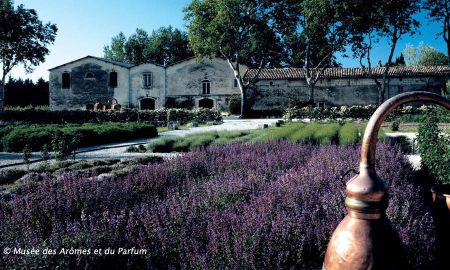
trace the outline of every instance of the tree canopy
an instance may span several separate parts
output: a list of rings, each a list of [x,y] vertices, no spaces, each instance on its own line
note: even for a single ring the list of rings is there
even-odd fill
[[[47,46],[53,43],[55,39],[57,30],[56,25],[49,22],[45,24],[40,21],[36,12],[34,9],[27,9],[22,5],[15,7],[11,0],[1,0],[0,9],[0,63],[2,67],[2,82],[4,82],[6,77],[13,67],[22,64],[27,71],[31,71],[33,67],[44,61],[46,56],[49,52]],[[4,96],[4,83],[0,87],[0,112],[3,112]]]
[[[162,27],[154,31],[153,30],[150,36],[144,29],[139,29],[127,39],[122,32],[111,39],[111,44],[104,47],[104,57],[113,60],[137,65],[150,62],[163,65],[177,62],[193,56],[188,44],[187,34],[179,29],[175,29],[170,26],[168,27]]]
[[[353,35],[350,43],[353,51],[353,56],[360,59],[360,64],[366,71],[367,75],[373,79],[379,90],[379,103],[383,102],[385,98],[385,93],[388,86],[388,80],[389,68],[394,65],[393,60],[394,53],[398,42],[403,36],[415,34],[418,30],[419,22],[415,16],[419,11],[421,7],[421,0],[389,0],[371,1],[355,0],[352,5],[349,5],[348,14],[352,20],[351,30]],[[389,46],[388,57],[383,76],[381,80],[372,75],[372,65],[373,61],[371,53],[374,45],[381,40],[386,40]]]
[[[284,44],[284,48],[287,53],[287,65],[295,67],[302,67],[305,71],[306,81],[310,89],[310,102],[314,103],[314,89],[315,85],[326,68],[338,65],[335,57],[338,52],[344,52],[347,45],[352,34],[350,27],[351,17],[348,17],[347,11],[348,7],[342,1],[326,0],[304,0],[300,1],[288,0],[273,0],[271,9],[274,15],[274,25],[282,35]],[[352,16],[359,16],[356,12]]]
[[[194,0],[184,9],[188,30],[189,43],[198,60],[204,57],[222,57],[228,62],[235,75],[241,94],[241,116],[245,117],[247,111],[245,91],[247,84],[251,84],[254,78],[248,78],[247,82],[243,81],[241,70],[241,64],[260,69],[266,67],[280,65],[283,53],[280,36],[273,24],[274,20],[272,12],[272,1],[240,0]]]
[[[446,55],[429,45],[425,45],[422,41],[417,48],[409,44],[407,45],[403,52],[405,57],[405,61],[407,66],[422,66],[443,65],[447,65],[447,61],[448,59]]]
[[[450,65],[450,0],[424,0],[424,8],[429,11],[428,17],[433,21],[442,23],[442,29],[439,34],[442,36],[446,43],[447,47],[447,64]]]
[[[16,79],[9,77],[7,82],[5,86],[5,105],[8,106],[22,106],[22,107],[31,105],[32,106],[49,106],[49,82],[41,78],[34,82],[29,79],[21,80],[23,79]]]

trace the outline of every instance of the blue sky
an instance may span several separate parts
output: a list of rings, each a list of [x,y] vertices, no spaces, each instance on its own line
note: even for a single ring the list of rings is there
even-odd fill
[[[59,30],[54,44],[49,47],[51,53],[46,57],[46,61],[37,67],[33,73],[28,74],[20,67],[14,69],[11,74],[15,78],[29,78],[36,80],[41,77],[48,80],[48,69],[85,56],[90,55],[102,57],[104,46],[110,43],[112,37],[122,31],[127,37],[135,32],[136,28],[141,28],[149,32],[163,26],[171,26],[185,30],[182,10],[191,0],[56,0],[15,0],[15,5],[22,4],[27,8],[32,8],[36,10],[40,19],[44,22],[50,21],[57,24]],[[397,46],[396,55],[400,54],[408,43],[417,46],[421,41],[434,47],[442,52],[446,52],[445,43],[441,37],[435,40],[435,36],[439,29],[440,25],[436,24],[427,25],[424,13],[417,16],[422,23],[420,30],[422,34],[411,37],[407,36],[402,39]],[[389,48],[386,44],[380,44],[373,51],[373,61],[376,65],[379,60],[386,61]],[[339,57],[338,61],[342,63],[344,67],[357,67],[359,64],[357,60]]]

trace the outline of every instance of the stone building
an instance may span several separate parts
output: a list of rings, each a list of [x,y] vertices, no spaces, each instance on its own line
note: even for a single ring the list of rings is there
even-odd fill
[[[167,66],[149,63],[135,66],[92,56],[88,56],[50,69],[50,109],[55,110],[76,110],[93,109],[95,103],[107,104],[115,101],[123,107],[143,109],[156,109],[166,107],[201,107],[225,110],[229,98],[240,93],[238,85],[233,73],[226,61],[220,58],[208,59],[198,62],[193,58]],[[264,69],[260,71],[257,82],[246,92],[250,107],[254,112],[263,111],[279,111],[287,106],[309,102],[310,90],[306,83],[304,69],[290,68],[288,69]],[[376,104],[378,100],[378,89],[373,79],[368,77],[362,68],[327,68],[315,84],[314,99],[318,107]],[[450,69],[446,66],[432,66],[428,67],[391,67],[389,73],[389,86],[385,94],[385,99],[402,92],[424,90],[440,93],[445,89],[446,83],[450,76]],[[241,71],[245,79],[254,77],[258,70],[243,67]],[[372,74],[380,80],[384,71],[384,66],[372,69]]]
[[[306,82],[304,69],[298,68],[291,68],[287,69],[262,69],[258,76],[258,80],[252,90],[248,92],[247,97],[253,111],[276,111],[291,105],[305,103],[310,100],[310,88]],[[378,100],[378,89],[374,79],[369,77],[362,68],[327,68],[321,75],[314,88],[314,100],[318,107],[326,107],[348,105],[359,105],[376,104]],[[388,79],[388,88],[385,94],[384,100],[400,93],[419,90],[435,92],[441,94],[446,88],[447,81],[450,77],[450,70],[448,66],[419,66],[415,67],[398,66],[389,68]],[[372,75],[381,82],[385,67],[372,68]],[[245,76],[251,79],[258,71],[254,69],[249,69]]]
[[[197,107],[214,108],[225,110],[229,98],[234,95],[239,95],[240,92],[232,71],[226,61],[219,58],[208,59],[198,62],[193,58],[167,66],[163,66],[150,63],[135,66],[92,56],[88,56],[51,69],[49,78],[50,90],[50,109],[55,110],[78,110],[93,109],[95,103],[109,104],[114,100],[123,107],[138,108],[142,110],[155,109],[171,106]]]

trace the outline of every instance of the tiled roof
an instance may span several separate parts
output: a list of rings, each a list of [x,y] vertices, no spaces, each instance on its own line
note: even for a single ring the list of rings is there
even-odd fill
[[[102,58],[91,56],[92,58],[109,63],[119,66],[121,66],[125,68],[130,68],[134,66],[133,64],[123,63],[124,62],[115,61],[104,58]]]
[[[389,77],[426,77],[435,76],[450,77],[450,68],[447,66],[396,66],[390,68],[388,73]],[[305,79],[305,69],[301,68],[285,68],[283,69],[262,69],[257,77],[261,80],[271,80],[294,79]],[[323,79],[356,78],[368,78],[368,71],[361,68],[326,68],[320,78]],[[372,69],[372,75],[378,77],[382,77],[386,67],[377,67]],[[245,74],[244,79],[252,78],[257,74],[257,69],[249,69]]]
[[[116,61],[108,60],[110,59],[101,58],[93,56],[88,55],[88,56],[82,58],[66,63],[62,65],[57,66],[53,68],[49,69],[49,71],[59,68],[72,63],[88,58],[91,58],[108,63],[122,67],[129,69],[130,68],[134,66],[134,65]]]

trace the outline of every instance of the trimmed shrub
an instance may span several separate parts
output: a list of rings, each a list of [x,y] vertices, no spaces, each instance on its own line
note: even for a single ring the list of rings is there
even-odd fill
[[[340,125],[336,123],[334,124],[326,124],[324,125],[314,133],[314,137],[315,141],[322,145],[333,144],[337,144],[338,142],[338,135],[340,127]]]
[[[27,126],[23,125],[15,127],[10,133],[3,137],[2,142],[4,151],[13,152],[20,152],[25,144],[29,144],[33,151],[40,151],[45,144],[50,145],[55,137],[62,137],[53,142],[60,144],[56,149],[63,149],[60,147],[71,148],[72,151],[74,147],[85,146],[123,141],[136,138],[147,137],[152,137],[157,135],[157,130],[153,125],[136,123],[106,124],[88,124],[79,125],[61,125]]]
[[[397,119],[395,119],[391,124],[391,130],[394,131],[399,131],[400,123],[401,122]]]
[[[160,139],[154,140],[150,142],[147,146],[148,151],[156,153],[156,152],[163,153],[168,153],[173,151],[173,144],[181,139],[179,137],[169,136],[165,136]]]
[[[222,122],[223,120],[221,113],[217,110],[211,109],[198,108],[198,109],[193,110],[193,117],[191,120],[199,123],[214,122]]]
[[[323,110],[315,107],[311,109],[310,107],[292,107],[284,110],[283,117],[286,120],[309,118],[318,120],[325,119],[339,119],[337,118],[345,119],[349,118],[354,119],[361,119],[368,120],[377,109],[377,105],[366,105],[364,106],[345,106],[328,108]],[[422,118],[423,114],[431,110],[435,106],[422,106],[418,107],[405,106],[396,109],[388,115],[388,120],[399,119],[404,122],[416,122]],[[441,122],[450,122],[450,117],[440,108],[439,118]]]
[[[228,103],[228,111],[230,114],[239,115],[241,114],[241,96],[235,96],[231,97]]]
[[[151,123],[158,126],[166,126],[168,121],[177,121],[184,124],[194,120],[204,123],[210,121],[222,121],[222,117],[219,111],[215,110],[205,109],[188,110],[184,109],[162,109],[141,111],[126,109],[122,111],[59,111],[39,110],[35,108],[27,108],[29,109],[4,111],[0,116],[0,121],[9,122],[19,122],[33,124],[64,124],[71,123],[75,124],[92,123],[119,122],[119,123],[140,122]]]
[[[321,125],[317,123],[311,123],[291,134],[288,138],[291,141],[296,141],[306,143],[310,143],[314,142],[315,134],[317,131],[321,129]]]
[[[345,123],[339,130],[339,135],[338,133],[339,139],[339,144],[342,145],[349,145],[356,144],[360,139],[360,133],[358,129],[355,124],[349,123]]]
[[[436,111],[433,110],[427,113],[425,119],[419,126],[417,141],[422,163],[427,171],[434,179],[436,181],[440,183],[450,183],[450,137],[442,135],[438,127],[438,120]]]
[[[27,170],[9,169],[7,170],[0,170],[0,186],[2,185],[11,184],[15,182],[15,181],[19,179],[26,174],[27,174]]]
[[[289,138],[290,135],[296,131],[301,129],[305,127],[305,124],[301,123],[294,123],[278,129],[274,129],[271,133],[272,136],[277,139],[285,139]]]

